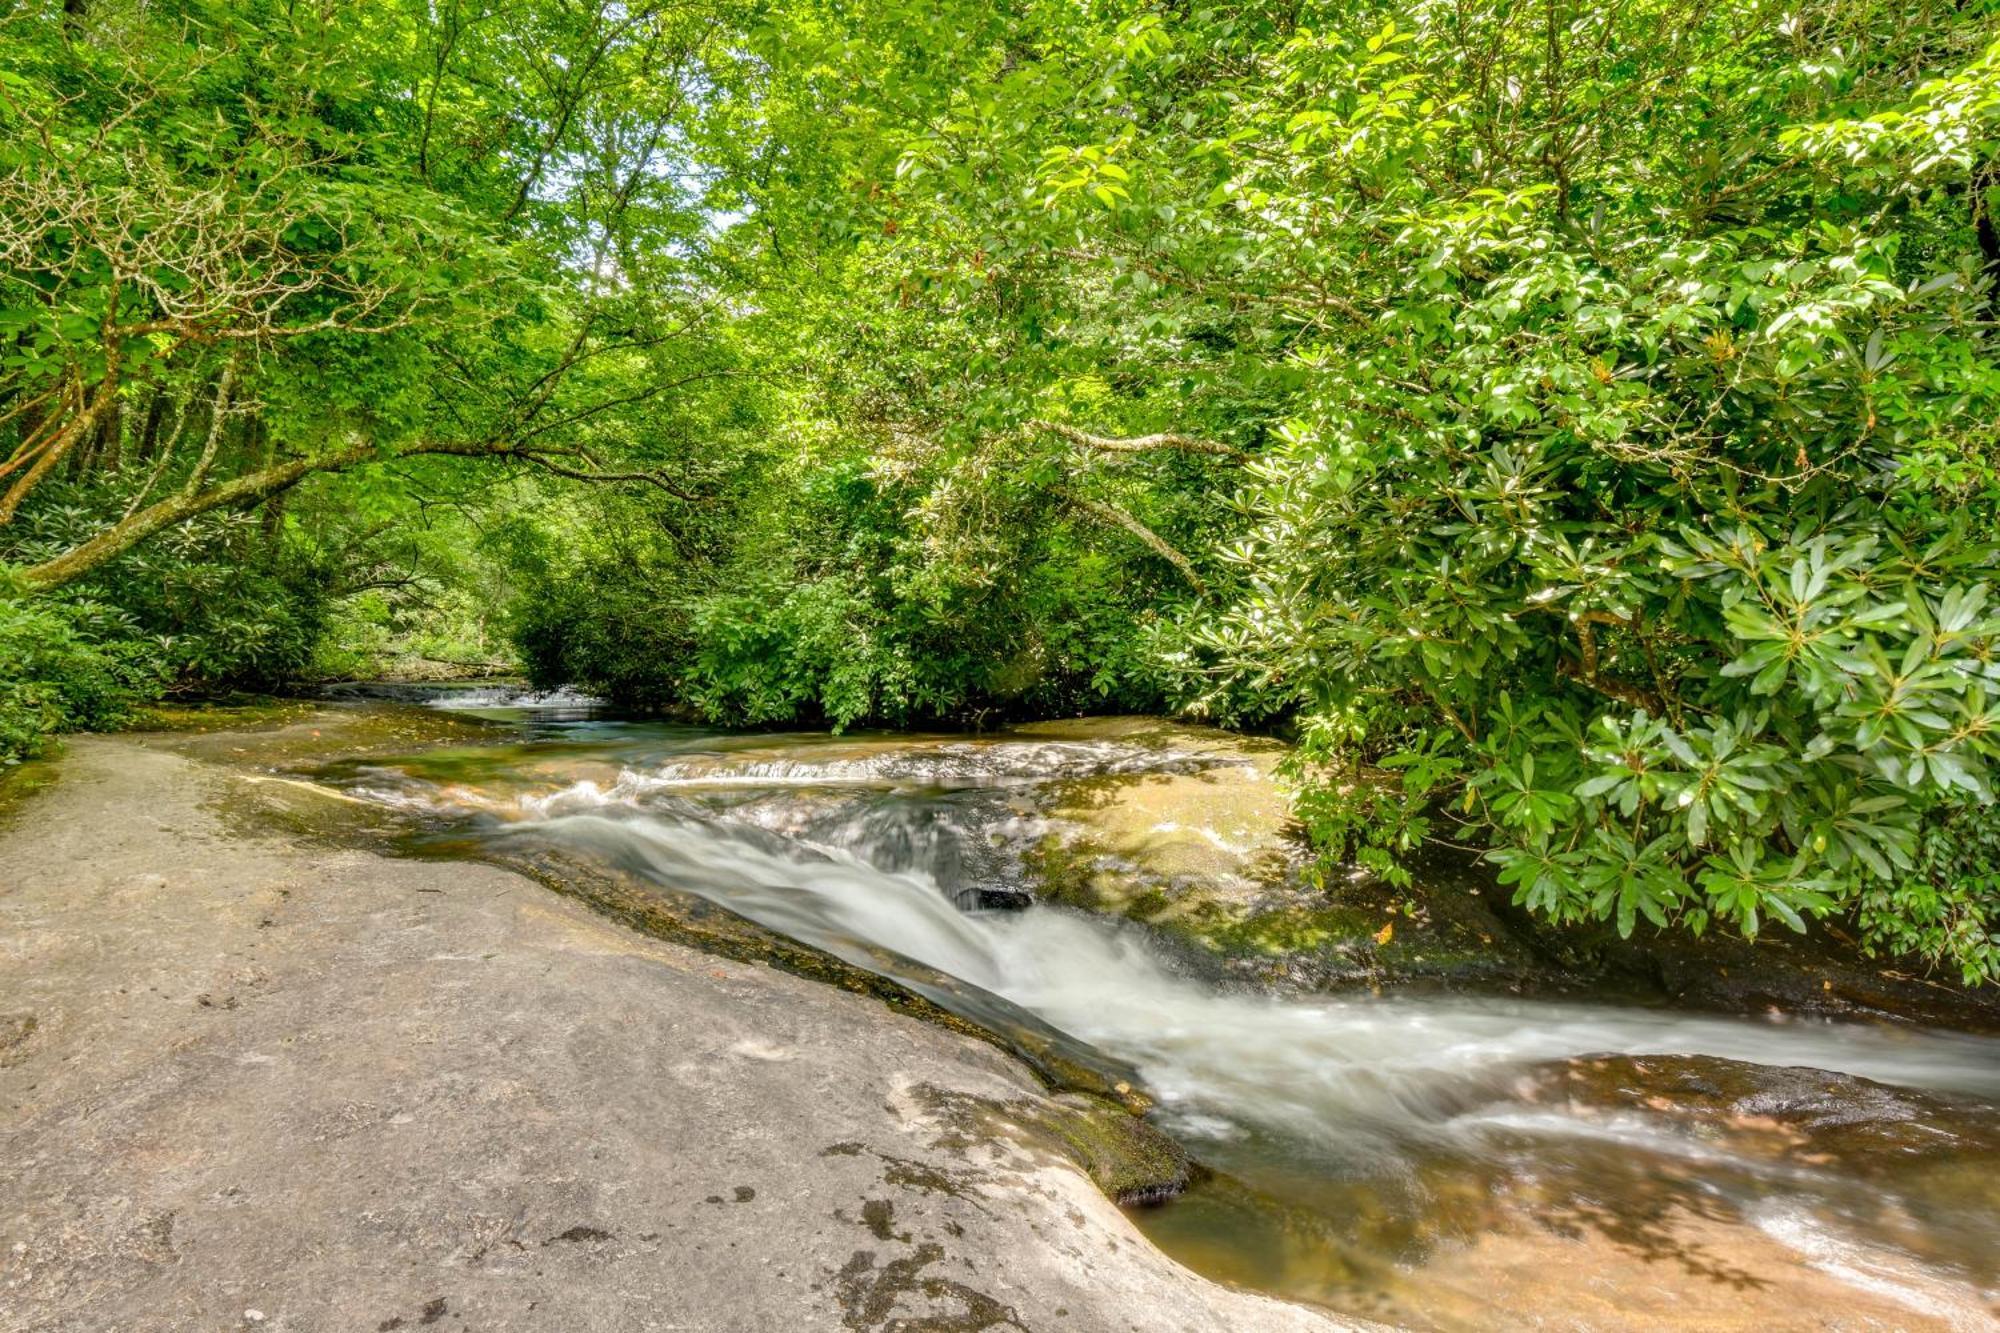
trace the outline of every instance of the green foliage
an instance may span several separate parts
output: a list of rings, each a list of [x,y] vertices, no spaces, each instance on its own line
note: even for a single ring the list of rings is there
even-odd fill
[[[1390,877],[1427,837],[1480,843],[1520,902],[1557,921],[1747,931],[1843,916],[1871,945],[1993,979],[1987,804],[2000,751],[2000,226],[2000,58],[1993,0],[1637,0],[1624,6],[1382,0],[1161,8],[1150,3],[586,4],[282,6],[258,0],[98,0],[76,16],[49,0],[0,22],[0,552],[20,583],[82,600],[11,603],[75,669],[1,662],[18,734],[115,714],[116,689],[257,683],[422,656],[497,660],[502,627],[533,677],[732,723],[904,724],[1173,705],[1298,735],[1299,814],[1326,851]]]
[[[1075,544],[1076,532],[1058,523],[1023,523],[999,551],[942,550],[909,503],[920,487],[883,483],[851,468],[825,464],[767,479],[714,550],[686,550],[643,530],[599,529],[601,548],[579,559],[522,556],[523,591],[514,611],[514,642],[532,677],[542,684],[578,683],[640,708],[682,708],[708,720],[740,725],[971,722],[994,716],[1153,710],[1163,706],[1169,677],[1150,646],[1152,614],[1135,593],[1148,587],[1130,566]]]
[[[158,668],[136,626],[115,609],[84,600],[60,605],[0,595],[0,771],[41,753],[51,735],[67,730],[114,727],[127,720],[130,709],[159,687]]]
[[[1937,808],[1991,796],[1997,481],[2000,100],[1988,5],[1696,5],[1512,6],[1387,2],[1207,10],[897,7],[783,28],[770,42],[772,121],[842,179],[773,189],[803,220],[776,223],[793,246],[846,256],[847,296],[885,326],[869,404],[907,433],[944,441],[945,467],[921,513],[948,547],[955,513],[1008,514],[1020,487],[1174,515],[1190,581],[1217,594],[1174,603],[1167,646],[1196,706],[1226,720],[1297,728],[1301,815],[1327,848],[1396,877],[1395,859],[1436,833],[1483,842],[1520,901],[1558,920],[1741,929],[1854,914],[1883,946]],[[1931,949],[1982,976],[1985,954]]]
[[[214,514],[191,521],[66,592],[60,604],[95,607],[92,637],[97,642],[129,641],[144,658],[160,688],[183,690],[268,690],[294,683],[305,676],[325,631],[330,572],[251,514]],[[47,488],[0,543],[0,555],[29,564],[43,551],[61,549],[103,523],[105,512],[128,501],[129,488],[113,482],[91,486],[64,485]]]
[[[773,584],[705,597],[694,608],[691,629],[698,646],[682,678],[683,697],[702,716],[753,725],[822,718],[838,729],[859,720],[886,717],[907,721],[918,688],[915,665],[893,645],[883,645],[871,607],[838,577],[784,586]]]
[[[1955,968],[1968,986],[2000,976],[2000,806],[1963,799],[1940,808],[1926,825],[1919,840],[1912,874],[1893,883],[1872,883],[1861,895],[1859,915],[1864,929],[1882,952],[1910,955]]]
[[[286,550],[252,516],[209,516],[182,527],[58,596],[0,595],[0,765],[38,754],[49,736],[65,731],[115,728],[127,721],[134,707],[167,693],[281,689],[302,678],[322,640],[326,613],[326,572]],[[0,534],[0,558],[27,563],[46,550],[62,548],[102,521],[102,509],[129,501],[126,487],[66,485],[46,488],[20,520]]]
[[[662,595],[662,583],[645,568],[610,562],[587,562],[523,579],[523,592],[511,616],[510,639],[531,681],[545,689],[576,683],[633,709],[668,708],[678,702],[678,668],[690,650],[685,613]]]
[[[1991,96],[1950,126],[1898,140],[1911,170],[1786,175],[1782,157],[1802,145],[1846,142],[1838,120],[1795,132],[1786,126],[1868,95],[1865,70],[1829,88],[1792,67],[1776,29],[1691,27],[1670,36],[1733,59],[1657,83],[1643,60],[1580,86],[1575,65],[1541,66],[1536,77],[1612,103],[1643,77],[1652,103],[1643,139],[1619,143],[1608,127],[1559,163],[1530,159],[1469,174],[1483,132],[1464,100],[1491,63],[1418,11],[1415,21],[1296,35],[1276,57],[1289,76],[1238,123],[1265,156],[1225,146],[1236,173],[1217,190],[1293,220],[1381,237],[1357,257],[1332,327],[1294,353],[1313,381],[1258,468],[1253,529],[1227,554],[1242,572],[1237,604],[1198,628],[1188,663],[1217,682],[1213,706],[1253,715],[1301,711],[1311,734],[1338,733],[1342,764],[1367,758],[1421,777],[1385,808],[1378,787],[1330,776],[1303,808],[1324,839],[1371,849],[1402,842],[1410,808],[1437,804],[1484,842],[1519,901],[1558,920],[1740,928],[1856,910],[1876,941],[1921,946],[1981,978],[1991,953],[1939,933],[1901,936],[1886,924],[1929,896],[1914,867],[1927,810],[1988,791],[2000,743],[1990,586],[1999,562],[1992,422],[2000,417],[2000,371],[1990,351],[1993,288],[1969,214],[1922,173],[1991,159]],[[1669,209],[1655,182],[1701,179],[1717,142],[1742,156],[1733,171]],[[1902,132],[1943,96],[1933,84],[1890,120]],[[1648,34],[1620,24],[1612,40],[1643,52]],[[1760,107],[1758,88],[1775,78],[1789,93]],[[1990,54],[1965,79],[1991,85]]]

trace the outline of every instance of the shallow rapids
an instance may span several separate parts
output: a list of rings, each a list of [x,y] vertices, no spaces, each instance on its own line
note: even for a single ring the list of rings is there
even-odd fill
[[[349,792],[475,832],[497,849],[560,847],[673,891],[695,893],[767,928],[895,978],[980,1022],[1017,1009],[1139,1071],[1158,1104],[1156,1119],[1222,1176],[1146,1222],[1149,1232],[1185,1259],[1236,1281],[1425,1326],[1480,1327],[1526,1294],[1521,1273],[1488,1271],[1506,1253],[1487,1237],[1534,1235],[1553,1218],[1653,1263],[1727,1245],[1862,1293],[1924,1326],[1970,1326],[2000,1287],[2000,1198],[1934,1163],[1863,1171],[1819,1145],[1770,1138],[1756,1116],[1691,1114],[1673,1089],[1625,1096],[1650,1057],[1693,1057],[1765,1067],[1803,1066],[1941,1096],[1989,1148],[2000,1084],[2000,1040],[1902,1027],[1710,1017],[1629,1005],[1482,997],[1293,997],[1244,992],[1202,975],[1141,927],[1059,908],[966,911],[981,890],[1021,890],[1018,847],[1041,832],[1008,791],[1059,776],[1191,764],[1189,756],[1110,743],[852,744],[721,737],[595,722],[588,733],[552,731],[539,743],[440,760],[354,766],[338,775]],[[1585,1057],[1639,1057],[1611,1071],[1604,1096],[1575,1082]],[[1686,1087],[1705,1087],[1706,1072],[1677,1065]],[[1633,1215],[1652,1218],[1653,1232],[1621,1230]]]
[[[976,913],[961,911],[923,870],[882,870],[855,836],[836,846],[778,838],[754,826],[660,811],[574,789],[552,800],[529,800],[526,819],[494,828],[497,838],[544,838],[587,851],[666,886],[695,892],[759,923],[858,964],[893,971],[898,957],[922,963],[1019,1006],[1067,1033],[1135,1064],[1178,1127],[1207,1138],[1255,1129],[1284,1133],[1338,1157],[1426,1132],[1477,1133],[1486,1118],[1462,1113],[1465,1085],[1533,1063],[1594,1054],[1694,1054],[1765,1064],[1802,1065],[1909,1086],[1982,1094],[2000,1093],[2000,1048],[1986,1038],[1814,1022],[1743,1022],[1643,1009],[1507,999],[1434,997],[1298,1000],[1228,993],[1177,973],[1136,928],[1060,909]],[[597,798],[613,813],[555,813]],[[1547,1132],[1564,1132],[1565,1122],[1552,1116]]]

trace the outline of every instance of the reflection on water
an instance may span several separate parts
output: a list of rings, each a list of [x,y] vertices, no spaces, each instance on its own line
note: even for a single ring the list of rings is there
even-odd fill
[[[553,846],[589,855],[652,883],[701,895],[769,928],[902,980],[959,1012],[994,1022],[1020,1010],[1142,1072],[1164,1125],[1218,1172],[1187,1197],[1139,1219],[1157,1242],[1201,1270],[1246,1285],[1424,1326],[1472,1328],[1546,1320],[1559,1327],[1791,1327],[1803,1308],[1901,1326],[1976,1326],[1989,1318],[2000,1277],[2000,1041],[1918,1029],[1723,1019],[1626,1006],[1495,997],[1289,998],[1230,991],[1194,973],[1139,928],[1045,906],[1007,913],[963,909],[1022,889],[1021,850],[1043,831],[1012,795],[1024,786],[1078,774],[1184,769],[1205,759],[1129,739],[720,736],[690,728],[562,719],[578,702],[558,697],[522,715],[530,740],[327,770],[347,790],[509,846]]]

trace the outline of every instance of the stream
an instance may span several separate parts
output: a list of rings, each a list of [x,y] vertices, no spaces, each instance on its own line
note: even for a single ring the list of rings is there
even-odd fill
[[[1157,1245],[1211,1277],[1344,1311],[1422,1328],[1790,1327],[1801,1307],[1840,1312],[1826,1327],[1994,1328],[2000,1265],[2000,1040],[1907,1026],[1708,1016],[1612,1000],[1530,1000],[1511,995],[1275,995],[1233,984],[1140,925],[1059,907],[987,908],[1028,900],[1022,852],[1047,831],[1019,793],[1060,777],[1181,771],[1202,759],[1125,740],[717,734],[675,725],[602,719],[579,697],[456,692],[435,702],[517,726],[513,741],[319,766],[312,777],[406,817],[422,838],[507,852],[556,847],[671,891],[695,894],[769,929],[900,981],[974,1021],[997,1026],[1023,1014],[1140,1075],[1158,1125],[1213,1171],[1180,1199],[1132,1214]]]

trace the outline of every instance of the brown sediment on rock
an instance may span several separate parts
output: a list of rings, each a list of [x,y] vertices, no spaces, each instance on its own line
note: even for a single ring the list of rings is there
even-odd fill
[[[1747,1159],[1781,1161],[1809,1167],[1838,1166],[1842,1173],[1863,1176],[1906,1171],[1928,1159],[1946,1159],[1993,1182],[1993,1203],[2000,1207],[2000,1109],[1986,1102],[1885,1084],[1861,1077],[1800,1066],[1769,1066],[1703,1055],[1597,1055],[1541,1065],[1524,1075],[1517,1090],[1531,1102],[1559,1104],[1579,1117],[1632,1111],[1678,1125]]]
[[[1046,833],[1024,852],[1024,864],[1042,897],[1074,908],[1128,917],[1192,947],[1233,977],[1288,990],[1521,984],[1546,970],[1482,895],[1492,890],[1490,877],[1465,873],[1446,858],[1422,857],[1415,888],[1399,888],[1367,873],[1321,864],[1297,825],[1282,768],[1288,748],[1278,742],[1158,719],[1090,719],[1061,725],[1065,735],[1140,738],[1173,758],[1162,771],[1113,773],[1052,782],[1023,801],[1046,825]],[[1048,727],[1027,727],[1023,734],[1048,734]]]
[[[844,1326],[855,1333],[871,1333],[876,1330],[922,1329],[929,1333],[980,1333],[1000,1327],[1030,1333],[1011,1306],[958,1280],[927,1272],[948,1257],[942,1244],[926,1243],[917,1246],[911,1253],[879,1263],[875,1251],[857,1250],[836,1276],[835,1291],[844,1311]],[[918,1294],[932,1300],[945,1300],[957,1307],[954,1313],[935,1315],[918,1324],[896,1317],[897,1308]]]
[[[56,757],[60,752],[59,742],[54,751],[36,759],[28,760],[0,770],[0,829],[4,827],[35,793],[56,780],[58,769]]]
[[[1159,1205],[1181,1194],[1202,1170],[1179,1143],[1145,1120],[1104,1099],[1081,1094],[1065,1094],[1039,1104],[1021,1104],[991,1108],[991,1115],[1023,1125],[1079,1166],[1114,1200],[1125,1206]]]
[[[25,1013],[0,1014],[0,1069],[20,1063],[27,1058],[29,1044],[39,1025],[38,1015]]]

